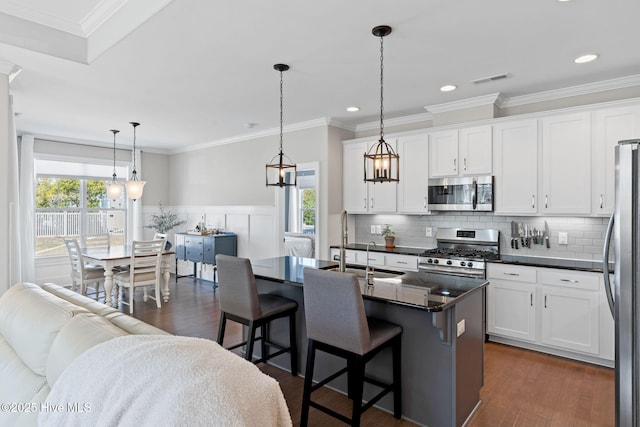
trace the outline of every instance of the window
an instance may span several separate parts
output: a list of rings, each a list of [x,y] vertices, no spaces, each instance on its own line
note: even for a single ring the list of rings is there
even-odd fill
[[[315,170],[299,170],[297,173],[297,187],[289,187],[285,197],[286,210],[287,214],[285,220],[285,231],[291,233],[298,233],[310,235],[315,235],[316,231],[317,207]]]
[[[92,174],[106,176],[111,175],[113,169],[102,165],[97,165],[47,160],[36,160],[35,219],[34,223],[35,247],[35,257],[41,257],[67,255],[64,243],[64,237],[79,238],[84,235],[111,233],[111,245],[121,245],[125,242],[127,220],[126,201],[124,195],[114,202],[107,198],[105,184],[109,179],[87,176],[72,176],[76,173],[90,170]],[[121,176],[125,176],[127,170],[123,170]],[[58,175],[51,173],[58,171]],[[59,174],[64,171],[65,175]]]

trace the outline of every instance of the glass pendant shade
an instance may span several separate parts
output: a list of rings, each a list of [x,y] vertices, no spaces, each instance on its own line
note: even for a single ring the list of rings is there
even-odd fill
[[[390,26],[382,25],[373,28],[371,33],[375,36],[380,38],[380,134],[379,141],[371,147],[369,151],[364,153],[364,181],[376,183],[391,182],[399,182],[399,156],[390,144],[384,140],[384,84],[384,65],[383,60],[384,56],[383,41],[384,37],[390,34],[392,30]]]
[[[381,139],[364,155],[365,167],[365,182],[399,182],[399,156],[388,143]]]
[[[110,199],[114,201],[119,199],[123,191],[123,185],[117,181],[116,168],[116,135],[120,131],[113,129],[109,131],[113,133],[113,170],[112,181],[106,184],[106,188],[107,194]]]
[[[129,199],[135,201],[141,197],[143,193],[144,185],[147,183],[144,181],[140,181],[137,176],[136,165],[135,158],[136,160],[136,127],[140,125],[139,123],[135,122],[129,122],[133,127],[134,132],[133,145],[133,167],[131,176],[130,180],[125,183],[126,192]]]
[[[292,186],[296,186],[297,181],[296,172],[296,166],[289,157],[284,154],[282,146],[283,138],[283,80],[282,73],[290,68],[285,64],[274,64],[274,69],[280,72],[280,142],[279,153],[271,159],[270,163],[266,164],[266,186],[276,186],[281,187]]]

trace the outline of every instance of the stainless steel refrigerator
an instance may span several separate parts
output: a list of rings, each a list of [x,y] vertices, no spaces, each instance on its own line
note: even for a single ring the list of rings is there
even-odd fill
[[[605,286],[610,307],[615,323],[615,351],[616,425],[622,427],[640,427],[640,416],[639,412],[640,398],[640,152],[639,148],[640,140],[620,141],[616,147],[615,208],[607,229],[603,259]],[[613,283],[609,283],[609,248],[613,246],[615,263]]]

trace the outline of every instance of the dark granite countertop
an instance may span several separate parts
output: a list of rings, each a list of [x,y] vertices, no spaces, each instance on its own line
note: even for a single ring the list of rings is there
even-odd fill
[[[369,248],[370,252],[381,252],[393,254],[419,256],[426,250],[425,248],[409,247],[396,246],[395,248],[386,248],[384,244],[380,243],[375,246],[371,245]],[[366,251],[367,247],[367,244],[357,243],[353,243],[346,246],[345,245],[345,249],[359,250]],[[340,247],[339,245],[333,245],[330,247],[336,249]]]
[[[375,277],[372,285],[364,285],[364,270],[355,266],[348,266],[349,270],[361,277],[361,290],[364,298],[390,303],[403,305],[428,311],[442,311],[453,305],[470,293],[486,286],[488,282],[483,279],[461,277],[442,274],[419,272],[410,272],[404,273],[381,270],[374,270],[380,273],[380,277]],[[258,278],[285,283],[292,285],[302,286],[304,278],[304,267],[325,269],[334,268],[339,265],[335,262],[296,257],[285,256],[252,261],[254,275]]]
[[[584,271],[602,273],[603,271],[603,263],[598,261],[592,261],[569,259],[525,256],[509,255],[500,255],[499,259],[488,261],[494,263],[498,263],[536,267],[553,268],[572,270],[579,271]],[[609,267],[610,272],[613,272],[614,265],[610,262]]]

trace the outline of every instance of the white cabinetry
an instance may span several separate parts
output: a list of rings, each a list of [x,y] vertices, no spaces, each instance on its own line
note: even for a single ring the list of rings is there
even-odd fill
[[[567,114],[542,119],[542,196],[540,212],[546,214],[589,214],[591,210],[591,193],[590,189],[591,181],[591,152],[590,113],[579,113],[577,114]]]
[[[429,136],[429,177],[440,177],[474,175],[492,174],[492,128],[490,124],[481,126],[433,132]]]
[[[487,290],[487,332],[528,341],[536,341],[536,272],[535,268],[517,267],[505,265],[491,264],[487,273],[490,284]]]
[[[415,135],[400,137],[397,141],[398,153],[400,157],[400,180],[397,190],[397,211],[400,213],[427,213],[428,167],[428,134]]]
[[[538,123],[536,119],[522,121],[506,122],[495,125],[493,130],[494,140],[494,158],[496,198],[495,205],[495,213],[500,215],[519,214],[536,214],[538,209]]]
[[[350,213],[394,213],[396,210],[396,203],[397,183],[368,183],[364,181],[364,155],[374,143],[360,142],[351,142],[343,144],[343,207]],[[391,146],[395,146],[395,141],[387,141]]]
[[[599,278],[594,274],[557,270],[542,269],[541,274],[543,306],[541,311],[542,315],[542,328],[541,339],[542,343],[556,347],[597,355],[599,351],[599,304],[600,300],[599,287]]]
[[[634,106],[608,109],[592,112],[592,213],[599,215],[608,215],[612,214],[615,197],[615,147],[620,140],[640,138],[640,107]]]
[[[369,251],[369,266],[384,267],[394,270],[418,271],[418,256],[414,255],[409,255],[389,253],[374,251]],[[349,249],[345,251],[347,263],[357,265],[363,266],[367,264],[367,252],[364,250]],[[330,251],[331,259],[335,261],[339,260],[339,249],[331,247]]]
[[[609,365],[614,359],[613,339],[614,325],[608,307],[600,273],[596,273],[550,268],[545,268],[489,263],[487,267],[487,278],[490,283],[487,289],[487,331],[492,341],[497,341],[571,358]]]

